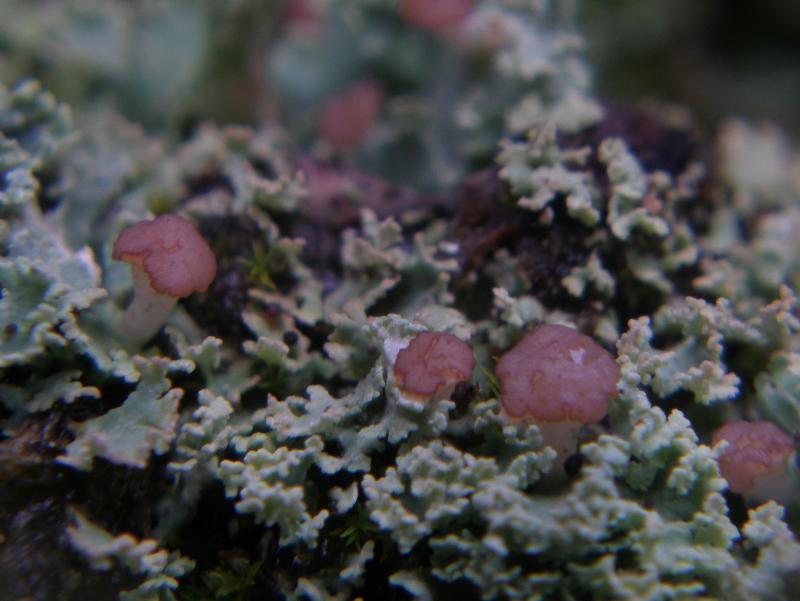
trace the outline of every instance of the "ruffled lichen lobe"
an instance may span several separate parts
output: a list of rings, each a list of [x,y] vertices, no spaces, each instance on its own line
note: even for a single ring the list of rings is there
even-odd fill
[[[393,368],[394,379],[404,395],[417,400],[424,400],[447,397],[458,383],[471,380],[475,364],[475,357],[470,347],[456,336],[447,333],[426,331],[420,333],[412,339],[409,345],[398,353]]]
[[[772,423],[765,421],[750,422],[744,421],[732,421],[715,431],[712,438],[713,446],[723,441],[728,443],[718,459],[721,475],[727,480],[730,491],[743,495],[746,499],[758,502],[769,499],[782,503],[788,502],[794,485],[787,472],[794,452],[793,439]]]

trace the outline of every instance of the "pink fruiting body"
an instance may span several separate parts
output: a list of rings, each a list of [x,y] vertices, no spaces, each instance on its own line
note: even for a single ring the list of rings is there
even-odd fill
[[[135,285],[134,299],[126,310],[123,327],[131,337],[140,342],[148,339],[158,330],[179,298],[188,296],[194,292],[204,292],[215,278],[217,266],[213,252],[191,222],[175,214],[165,214],[151,221],[143,221],[128,228],[119,235],[112,249],[112,259],[130,262]]]
[[[320,131],[323,138],[338,151],[354,147],[360,143],[377,119],[383,98],[382,90],[376,82],[369,80],[365,80],[357,83],[351,87],[328,99],[323,108],[320,124]]]
[[[400,0],[400,12],[407,21],[418,26],[434,30],[441,30],[458,24],[470,13],[473,7],[473,0]]]
[[[561,461],[576,448],[578,431],[583,425],[600,421],[607,413],[610,400],[615,396],[620,373],[613,356],[590,338],[571,328],[548,324],[539,326],[529,332],[510,350],[503,355],[497,364],[496,372],[501,384],[501,401],[503,412],[508,418],[538,424],[546,444],[557,450]]]
[[[794,450],[793,438],[772,423],[764,421],[749,422],[745,421],[733,421],[724,425],[712,435],[712,445],[724,440],[729,443],[718,459],[721,474],[732,492],[742,494],[756,501],[771,499],[781,502],[785,501],[790,492],[791,484],[787,475],[787,467]]]
[[[475,357],[470,347],[454,335],[440,332],[422,332],[413,338],[408,346],[399,352],[393,367],[394,378],[401,391],[405,396],[418,400],[425,400],[448,396],[457,383],[470,380],[475,366]]]
[[[284,9],[283,17],[286,21],[291,23],[308,22],[313,23],[317,21],[320,17],[319,13],[316,6],[308,0],[289,0]]]
[[[508,416],[535,421],[575,421],[583,423],[597,422],[607,414],[609,401],[615,394],[620,371],[612,355],[588,337],[573,329],[557,325],[542,325],[530,331],[498,361],[496,372],[501,381],[503,407]]]

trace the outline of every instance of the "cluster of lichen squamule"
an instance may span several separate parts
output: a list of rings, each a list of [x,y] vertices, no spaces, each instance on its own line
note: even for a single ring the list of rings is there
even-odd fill
[[[679,110],[604,104],[594,97],[572,2],[503,0],[290,0],[286,2],[28,3],[0,2],[0,46],[0,564],[0,597],[11,599],[354,599],[796,599],[800,593],[800,487],[795,442],[800,431],[800,153],[777,128],[730,120],[715,136],[702,137]],[[152,243],[169,252],[183,244],[172,233],[194,227],[215,254],[187,300],[164,299],[159,323],[150,323],[133,283],[166,292],[143,275],[183,276],[194,258],[172,256],[149,268],[150,247],[130,237],[158,223],[168,234]]]

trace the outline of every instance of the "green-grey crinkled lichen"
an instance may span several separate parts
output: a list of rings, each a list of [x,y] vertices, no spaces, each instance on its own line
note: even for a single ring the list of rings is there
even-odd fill
[[[762,416],[778,424],[791,433],[800,431],[800,355],[796,352],[784,352],[780,351],[772,355],[766,371],[759,374],[755,381],[759,411]]]
[[[178,404],[182,395],[182,389],[171,388],[166,375],[169,371],[192,370],[194,366],[185,360],[169,362],[158,358],[151,361],[134,358],[134,363],[139,374],[136,390],[127,397],[121,406],[77,426],[75,440],[66,447],[66,454],[58,458],[63,463],[81,469],[90,469],[94,456],[100,456],[114,463],[140,467],[145,465],[151,452],[162,454],[168,450],[174,438],[178,412]]]
[[[800,435],[800,246],[800,151],[779,128],[730,120],[711,143],[665,108],[617,107],[594,98],[574,1],[477,0],[460,22],[442,28],[414,19],[415,2],[331,1],[131,4],[88,0],[75,7],[9,2],[0,7],[0,48],[0,77],[36,72],[46,81],[0,86],[0,476],[9,504],[0,514],[0,569],[12,547],[22,576],[9,586],[0,575],[0,596],[39,598],[41,573],[58,575],[67,598],[85,597],[84,583],[102,583],[123,599],[346,599],[359,598],[570,599],[796,599],[800,574],[798,503],[752,505],[729,490],[717,460],[727,447],[710,445],[715,429],[734,420],[769,420],[791,436]],[[563,459],[544,443],[538,425],[508,417],[494,365],[530,329],[544,323],[568,325],[592,336],[615,355],[621,376],[606,419],[580,429],[577,453]],[[159,334],[139,346],[126,339],[121,322],[133,285],[129,266],[110,258],[115,238],[126,226],[172,211],[194,222],[217,257],[218,274],[210,289],[180,302]],[[417,399],[399,387],[393,365],[415,337],[427,331],[448,333],[467,344],[477,359],[474,374],[447,398]],[[320,116],[334,99],[362,81],[380,88],[380,107],[359,141],[340,149],[326,137]],[[29,518],[47,508],[46,528]],[[45,87],[74,102],[74,114]]]
[[[165,550],[159,548],[158,542],[152,539],[138,540],[130,534],[114,536],[92,522],[80,513],[74,515],[76,524],[67,529],[70,544],[86,557],[92,567],[96,569],[107,570],[114,564],[119,564],[136,576],[144,577],[144,581],[135,589],[120,593],[120,599],[124,601],[151,600],[175,600],[174,592],[178,587],[178,579],[194,568],[195,563],[176,552],[169,553]]]
[[[0,140],[0,165],[4,178],[4,185],[0,193],[0,205],[5,213],[9,207],[24,206],[31,202],[38,188],[38,183],[31,172],[33,158],[20,147],[18,142],[3,136]],[[4,230],[4,238],[8,233],[6,224]]]
[[[556,141],[556,129],[554,124],[530,128],[527,132],[528,142],[504,141],[498,160],[504,165],[500,175],[510,183],[514,192],[524,197],[518,201],[520,206],[540,212],[559,195],[564,196],[568,214],[589,226],[597,224],[601,216],[596,208],[599,192],[592,184],[591,176],[581,169],[586,159],[586,153],[581,150],[565,152],[560,149]]]
[[[32,159],[37,167],[41,167],[49,161],[67,144],[75,137],[70,112],[66,105],[57,101],[53,95],[42,89],[40,84],[33,80],[26,80],[9,89],[4,86],[0,87],[0,132],[5,139],[16,141]]]

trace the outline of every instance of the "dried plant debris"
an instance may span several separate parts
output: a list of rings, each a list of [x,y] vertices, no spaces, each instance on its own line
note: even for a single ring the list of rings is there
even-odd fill
[[[800,235],[800,150],[779,127],[730,120],[714,139],[702,136],[684,112],[655,105],[617,106],[595,98],[571,1],[380,2],[373,0],[214,3],[135,4],[89,0],[69,9],[57,3],[6,2],[0,17],[0,77],[21,82],[0,90],[0,597],[73,600],[90,594],[127,599],[524,599],[796,599],[800,564],[797,441],[800,431]],[[157,220],[192,224],[208,243],[218,270],[207,291],[178,302],[147,335],[124,317],[136,284],[127,267],[113,260],[115,238],[134,223]],[[557,398],[567,403],[567,426],[530,408]],[[578,421],[571,409],[592,398],[598,406]]]

